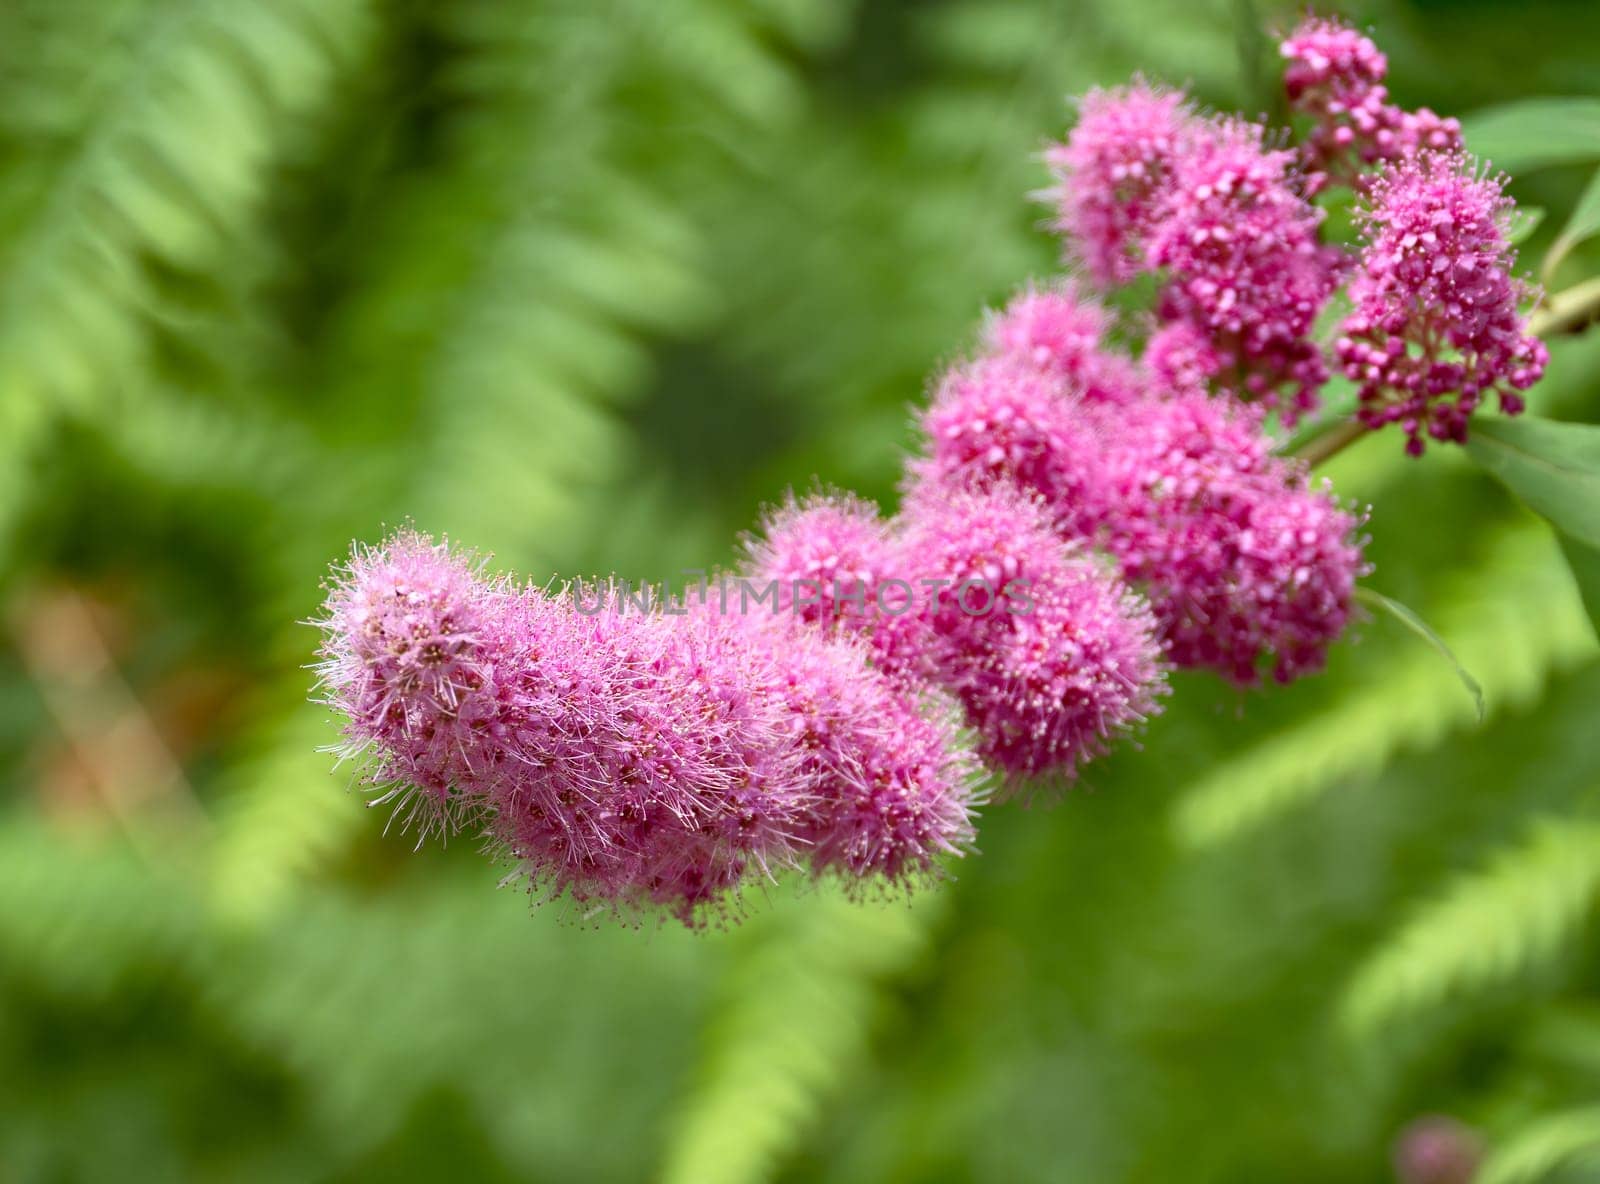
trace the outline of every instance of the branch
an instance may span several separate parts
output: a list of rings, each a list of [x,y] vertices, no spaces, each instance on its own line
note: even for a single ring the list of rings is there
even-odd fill
[[[1600,277],[1595,277],[1551,296],[1545,306],[1534,312],[1529,321],[1529,329],[1534,335],[1542,337],[1555,335],[1580,333],[1600,319]]]
[[[1310,439],[1292,454],[1305,461],[1310,468],[1325,462],[1366,433],[1368,427],[1357,419],[1351,418],[1336,423],[1323,433]]]

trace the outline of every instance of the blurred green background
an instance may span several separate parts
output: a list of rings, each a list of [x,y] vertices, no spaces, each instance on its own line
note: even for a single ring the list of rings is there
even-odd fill
[[[1447,666],[1389,620],[1364,623],[1320,679],[1243,695],[1205,677],[1181,677],[1165,716],[1058,805],[992,807],[954,881],[907,904],[857,906],[786,883],[732,934],[586,927],[508,887],[467,836],[414,853],[331,767],[328,712],[307,702],[320,578],[350,546],[410,517],[527,574],[662,576],[725,562],[762,504],[817,477],[891,502],[911,404],[938,365],[968,346],[980,310],[1055,265],[1036,152],[1067,125],[1066,95],[1143,70],[1226,108],[1273,105],[1272,43],[1298,11],[1227,0],[4,0],[0,5],[0,818],[0,1181],[357,1181],[1340,1182],[1389,1180],[1396,1135],[1421,1114],[1451,1113],[1478,1131],[1500,1180],[1582,1179],[1600,1130],[1600,947],[1590,932],[1600,873],[1598,650],[1548,530],[1444,447],[1411,464],[1389,435],[1350,450],[1329,469],[1344,496],[1372,504],[1371,585],[1423,611],[1486,687],[1483,725]],[[1396,96],[1456,114],[1527,94],[1600,94],[1600,33],[1593,4],[1393,2],[1349,6],[1390,54]],[[1600,419],[1600,339],[1561,340],[1535,407],[1568,418]],[[1525,250],[1535,260],[1587,180],[1573,164],[1519,177],[1518,198],[1553,212]],[[1598,269],[1580,249],[1554,285]]]

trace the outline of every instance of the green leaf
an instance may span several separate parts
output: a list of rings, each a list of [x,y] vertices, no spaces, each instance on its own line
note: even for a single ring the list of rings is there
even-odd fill
[[[1444,639],[1409,607],[1369,588],[1356,588],[1356,598],[1363,603],[1385,611],[1427,643],[1449,663],[1474,702],[1479,723],[1486,718],[1486,703],[1481,685],[1461,663]]]
[[[1540,271],[1547,283],[1568,252],[1600,231],[1600,170],[1596,170],[1568,220],[1546,254]]]
[[[1252,110],[1264,110],[1270,106],[1281,105],[1282,88],[1279,84],[1275,47],[1266,37],[1255,0],[1234,0],[1234,25],[1240,84],[1243,97]]]
[[[1501,169],[1516,173],[1556,164],[1600,160],[1600,98],[1534,98],[1488,107],[1462,119],[1463,137],[1468,147]]]
[[[685,1092],[659,1177],[667,1184],[733,1184],[770,1179],[818,1119],[824,1103],[847,1082],[866,1057],[872,1026],[883,1003],[881,987],[925,955],[944,904],[939,896],[920,897],[909,907],[862,906],[826,887],[815,896],[756,917],[740,931],[721,1002],[702,1041],[703,1063]]]
[[[1571,571],[1586,610],[1592,622],[1600,622],[1600,551],[1563,535],[1557,535],[1563,554]],[[1599,623],[1596,632],[1600,632]]]
[[[1550,521],[1561,533],[1562,548],[1592,621],[1600,628],[1600,426],[1525,418],[1517,419],[1491,418],[1475,423],[1468,445],[1469,454],[1535,511]]]

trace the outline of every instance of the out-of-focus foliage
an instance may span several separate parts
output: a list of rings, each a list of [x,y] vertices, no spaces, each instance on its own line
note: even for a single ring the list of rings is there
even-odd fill
[[[10,0],[0,7],[0,706],[0,1180],[1038,1181],[1339,1182],[1386,1179],[1393,1134],[1419,1113],[1452,1112],[1488,1138],[1490,1180],[1562,1179],[1600,1145],[1600,998],[1594,994],[1598,649],[1552,535],[1489,479],[1443,448],[1408,464],[1389,438],[1354,447],[1328,468],[1345,496],[1371,505],[1372,587],[1418,609],[1485,687],[1484,725],[1446,664],[1390,618],[1371,619],[1321,677],[1267,694],[1183,676],[1163,718],[1063,802],[989,808],[976,855],[935,896],[860,907],[785,883],[732,935],[598,929],[495,884],[467,834],[414,855],[331,769],[332,726],[306,701],[319,575],[350,545],[410,516],[524,571],[662,578],[724,562],[760,504],[815,478],[891,499],[911,401],[988,305],[1056,259],[1028,193],[1044,183],[1035,153],[1068,119],[1064,96],[1144,70],[1221,107],[1274,108],[1271,39],[1300,9],[1216,0]],[[1593,95],[1600,41],[1587,3],[1350,5],[1389,53],[1398,100],[1463,113],[1513,99]],[[1536,263],[1590,186],[1600,143],[1537,158],[1512,192],[1550,213],[1521,251]],[[1558,340],[1534,408],[1559,418],[1600,419],[1600,339]],[[1554,290],[1600,270],[1596,241],[1576,235],[1548,282]]]

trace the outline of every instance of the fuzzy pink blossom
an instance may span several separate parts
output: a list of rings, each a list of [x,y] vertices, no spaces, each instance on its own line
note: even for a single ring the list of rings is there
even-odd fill
[[[899,540],[902,571],[915,574],[914,611],[883,623],[891,658],[906,658],[959,700],[979,738],[979,754],[1010,776],[1074,778],[1083,763],[1105,752],[1109,740],[1131,730],[1155,711],[1164,676],[1148,608],[1098,562],[1056,536],[1042,504],[1003,484],[985,493],[919,488],[909,499]]]
[[[477,561],[410,530],[402,530],[383,547],[358,549],[336,579],[327,599],[320,676],[329,704],[342,713],[350,752],[373,751],[370,779],[388,790],[378,801],[398,800],[400,809],[427,829],[447,825],[477,781],[505,763],[506,717],[512,711],[521,670],[510,643],[516,632],[506,589],[480,579]]]
[[[805,621],[860,629],[870,616],[888,557],[887,531],[874,504],[848,494],[816,493],[799,501],[791,494],[782,505],[764,515],[759,533],[744,540],[745,562],[740,573],[765,590],[773,584],[774,612],[793,612]]]
[[[1318,315],[1338,283],[1340,256],[1318,243],[1317,230],[1322,214],[1304,198],[1293,152],[1265,147],[1261,126],[1237,119],[1214,121],[1188,139],[1186,150],[1175,159],[1149,244],[1150,257],[1170,274],[1158,311],[1164,321],[1185,320],[1209,340],[1213,387],[1278,410],[1288,423],[1314,407],[1329,369],[1311,333]]]
[[[1010,355],[982,359],[957,366],[944,376],[920,421],[925,440],[923,455],[907,466],[913,486],[984,491],[1000,485],[1016,487],[1039,497],[1063,534],[1076,535],[1092,531],[1100,513],[1095,462],[1103,447],[1096,423],[1058,375]]]
[[[1084,265],[1093,279],[1102,286],[1122,283],[1151,268],[1146,243],[1157,218],[1172,161],[1179,154],[1193,118],[1184,95],[1137,81],[1123,88],[1090,91],[1081,101],[1079,120],[1064,143],[1047,149],[1046,161],[1059,182],[1051,194],[1059,209],[1054,226],[1064,234],[1068,254]]]
[[[494,840],[536,886],[581,905],[631,915],[662,909],[693,925],[724,912],[731,894],[750,877],[795,861],[798,822],[813,803],[787,710],[771,693],[778,657],[735,631],[654,613],[606,611],[588,616],[564,599],[481,579],[470,560],[407,530],[379,548],[359,552],[329,592],[322,678],[354,744],[375,749],[375,776],[402,786],[429,819],[451,815],[484,822]]]
[[[1103,543],[1118,560],[1125,578],[1148,595],[1171,661],[1181,667],[1211,668],[1243,685],[1254,685],[1269,662],[1275,678],[1284,682],[1322,667],[1328,645],[1340,636],[1349,621],[1354,582],[1364,570],[1355,517],[1339,507],[1325,487],[1313,487],[1296,463],[1272,455],[1257,412],[1228,398],[1188,391],[1149,401],[1128,414],[1105,459],[1116,507],[1107,517]]]
[[[937,873],[940,857],[962,852],[974,838],[971,816],[979,774],[977,762],[956,736],[953,704],[869,666],[866,645],[851,637],[828,637],[813,629],[798,627],[794,618],[744,618],[775,651],[773,693],[788,709],[811,801],[796,830],[814,873],[838,875],[851,892],[872,883],[901,888]]]
[[[1542,341],[1529,334],[1518,305],[1530,296],[1529,288],[1511,274],[1516,256],[1507,238],[1506,221],[1513,204],[1503,193],[1500,180],[1483,174],[1462,154],[1427,154],[1398,164],[1374,182],[1361,215],[1365,245],[1350,293],[1355,309],[1345,321],[1335,349],[1346,374],[1359,385],[1361,421],[1373,428],[1399,422],[1407,437],[1407,452],[1421,455],[1425,435],[1441,441],[1464,442],[1471,415],[1491,393],[1507,415],[1523,410],[1521,393],[1541,377],[1548,355]]]
[[[776,676],[773,654],[710,617],[606,610],[586,617],[533,591],[521,601],[529,621],[556,614],[567,629],[546,631],[529,686],[532,709],[519,735],[521,767],[489,788],[490,833],[535,885],[584,905],[630,916],[663,909],[692,927],[725,916],[742,883],[796,861],[796,833],[812,799],[783,705],[765,690]]]
[[[1208,335],[1193,323],[1185,320],[1174,320],[1161,325],[1148,338],[1142,358],[1143,364],[1162,388],[1172,390],[1189,390],[1203,389],[1224,370],[1224,362]]]
[[[1069,281],[1050,288],[1030,287],[1015,295],[1005,308],[986,317],[983,343],[989,355],[1039,372],[1059,381],[1074,400],[1089,404],[1120,405],[1139,397],[1137,370],[1127,358],[1106,348],[1106,336],[1112,321],[1111,314]]]
[[[1310,16],[1280,44],[1280,54],[1286,59],[1285,88],[1292,107],[1311,116],[1314,122],[1304,148],[1308,164],[1318,175],[1350,184],[1363,166],[1407,158],[1425,150],[1451,150],[1460,147],[1459,121],[1439,116],[1425,107],[1411,113],[1391,103],[1384,83],[1388,60],[1368,37],[1338,20]]]

